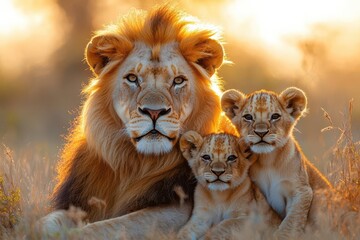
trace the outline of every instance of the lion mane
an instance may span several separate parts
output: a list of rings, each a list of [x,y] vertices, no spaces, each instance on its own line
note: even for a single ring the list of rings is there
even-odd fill
[[[176,186],[181,186],[191,201],[195,185],[195,181],[192,174],[176,143],[170,152],[158,154],[144,154],[136,150],[133,143],[127,133],[125,124],[121,120],[113,107],[111,94],[114,88],[117,70],[132,50],[136,42],[142,42],[151,47],[153,59],[157,59],[159,48],[169,42],[176,42],[180,52],[190,66],[196,78],[196,97],[192,103],[193,110],[180,127],[180,133],[190,130],[195,130],[201,134],[205,135],[218,130],[221,110],[219,92],[219,86],[220,82],[216,75],[216,70],[223,63],[224,54],[219,33],[214,27],[201,24],[195,19],[167,5],[154,8],[150,13],[134,10],[114,24],[107,27],[103,30],[96,32],[85,50],[85,57],[95,77],[83,88],[84,102],[81,109],[81,113],[74,123],[72,130],[66,139],[67,142],[62,152],[61,161],[58,167],[58,181],[52,196],[55,209],[67,209],[71,205],[80,207],[88,213],[90,222],[122,215],[147,207],[178,202],[178,197],[172,189]],[[91,197],[96,197],[106,202],[105,212],[98,211],[90,206],[88,202]]]

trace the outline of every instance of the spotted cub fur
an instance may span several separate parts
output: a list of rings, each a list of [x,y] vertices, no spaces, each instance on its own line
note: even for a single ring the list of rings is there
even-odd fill
[[[307,98],[303,91],[294,87],[285,90],[280,94],[264,90],[259,91],[246,95],[236,90],[227,90],[222,97],[222,106],[223,110],[237,128],[245,143],[258,158],[249,171],[250,178],[260,189],[271,206],[283,219],[275,235],[278,239],[291,239],[300,237],[307,224],[311,226],[318,225],[315,213],[319,207],[321,197],[319,192],[329,192],[332,188],[329,182],[311,163],[305,156],[295,139],[292,132],[297,122],[307,108]]]
[[[249,168],[253,161],[251,156],[244,157],[245,152],[241,150],[239,139],[233,135],[225,134],[212,134],[204,137],[193,131],[189,131],[182,136],[180,140],[180,147],[184,157],[186,158],[198,182],[195,192],[194,207],[191,218],[178,234],[178,239],[197,239],[205,235],[205,238],[214,239],[226,239],[226,236],[230,236],[233,231],[239,232],[239,230],[249,218],[250,213],[256,210],[259,215],[264,216],[263,220],[267,222],[279,223],[279,218],[272,213],[264,197],[256,187],[252,183],[248,175]]]

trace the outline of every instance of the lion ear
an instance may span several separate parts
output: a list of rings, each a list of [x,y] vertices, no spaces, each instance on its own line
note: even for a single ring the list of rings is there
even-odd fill
[[[219,41],[210,38],[206,39],[192,39],[191,37],[181,43],[180,47],[185,58],[197,68],[201,72],[205,71],[210,78],[215,72],[222,64],[224,60],[224,50],[222,45]]]
[[[283,102],[283,104],[287,112],[296,120],[301,116],[302,116],[306,109],[307,105],[307,99],[305,94],[301,89],[294,87],[290,87],[285,90],[280,94],[280,98]]]
[[[202,136],[198,133],[194,131],[189,131],[185,133],[184,133],[180,139],[180,149],[182,153],[185,158],[186,159],[190,161],[198,152],[199,151],[201,146],[202,146],[203,140]]]
[[[234,89],[231,89],[224,92],[221,98],[221,105],[222,109],[225,113],[225,114],[230,120],[234,118],[239,110],[244,101],[244,100],[246,97],[244,94]]]
[[[110,69],[106,67],[112,62],[117,61],[124,59],[131,50],[133,46],[129,41],[116,34],[109,34],[107,33],[103,34],[101,33],[94,36],[87,45],[85,52],[85,57],[88,64],[95,75],[96,76],[100,75],[106,68],[106,72]]]

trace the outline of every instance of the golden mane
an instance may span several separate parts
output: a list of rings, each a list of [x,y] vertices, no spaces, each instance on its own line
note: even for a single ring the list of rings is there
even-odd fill
[[[192,63],[196,59],[204,58],[209,54],[208,49],[205,49],[204,46],[197,43],[212,39],[222,43],[221,33],[219,29],[212,25],[200,23],[198,19],[178,10],[167,4],[152,9],[148,14],[146,11],[135,9],[131,10],[128,14],[119,19],[117,23],[108,25],[103,29],[95,32],[95,36],[108,35],[115,36],[117,40],[115,45],[119,45],[123,53],[129,53],[136,42],[140,41],[145,43],[152,47],[156,59],[156,51],[161,45],[174,41],[178,42],[180,51],[187,61]],[[213,89],[220,94],[221,82],[215,74],[211,79]],[[91,93],[96,88],[96,84],[89,84],[84,93]],[[204,77],[208,77],[208,74],[202,69],[195,65],[192,66]],[[194,51],[194,47],[198,47],[200,51]],[[108,68],[113,68],[113,66],[108,66]],[[223,61],[226,59],[224,55]],[[113,49],[109,49],[111,52]]]
[[[109,25],[103,30],[96,32],[98,34],[111,33],[122,36],[124,41],[127,41],[129,46],[132,46],[135,41],[142,41],[151,46],[155,46],[159,44],[163,44],[168,42],[175,41],[179,42],[181,50],[188,51],[188,48],[194,46],[190,43],[195,39],[205,39],[212,38],[219,41],[221,40],[219,30],[213,26],[202,24],[195,18],[190,16],[185,13],[175,9],[167,4],[154,9],[147,14],[145,11],[139,10],[133,10],[123,17],[115,24]]]
[[[137,152],[126,133],[124,125],[117,115],[112,104],[111,94],[115,84],[114,75],[123,60],[133,47],[135,42],[142,41],[154,48],[168,42],[174,41],[178,42],[181,53],[194,69],[198,79],[197,84],[198,99],[194,103],[193,113],[186,121],[183,126],[185,130],[191,128],[202,134],[208,134],[217,130],[221,111],[220,104],[220,99],[216,91],[219,87],[219,82],[215,73],[211,79],[207,71],[199,66],[203,63],[194,61],[201,58],[207,61],[206,57],[211,54],[204,44],[198,43],[220,40],[220,36],[215,28],[200,24],[197,20],[166,5],[155,8],[148,14],[142,11],[134,10],[124,17],[116,24],[111,25],[96,33],[86,50],[86,59],[96,76],[83,90],[85,100],[81,114],[74,124],[72,133],[68,136],[66,145],[63,150],[58,171],[58,183],[53,193],[54,207],[58,209],[67,209],[70,204],[81,207],[88,212],[91,221],[122,215],[149,206],[168,203],[168,199],[175,202],[176,194],[170,189],[163,189],[164,180],[168,186],[176,184],[181,185],[188,192],[192,193],[194,186],[191,173],[177,146],[170,153],[156,156],[152,155],[144,155]],[[90,57],[99,58],[99,55],[91,50],[91,44],[99,44],[99,41],[115,41],[101,43],[101,50],[110,56],[100,73],[95,68],[91,63]],[[107,204],[105,214],[90,207],[87,202],[92,196],[105,200]],[[214,71],[222,64],[223,54],[220,62],[214,63],[209,71]],[[115,37],[104,39],[94,39],[105,35]],[[164,199],[154,193],[164,191]]]

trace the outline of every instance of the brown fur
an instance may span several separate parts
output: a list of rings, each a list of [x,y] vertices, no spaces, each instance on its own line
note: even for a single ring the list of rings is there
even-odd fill
[[[212,134],[203,137],[194,131],[189,131],[184,134],[180,140],[180,147],[191,168],[198,181],[195,192],[194,207],[191,217],[186,225],[181,229],[177,235],[178,239],[197,239],[203,236],[207,239],[229,239],[233,231],[240,232],[245,229],[246,223],[250,223],[252,214],[257,214],[257,220],[256,225],[267,228],[271,226],[278,226],[280,219],[271,209],[259,189],[252,183],[248,174],[248,170],[254,160],[246,150],[247,146],[241,147],[238,137],[228,134]],[[210,159],[204,159],[205,156]]]
[[[58,171],[58,182],[53,194],[54,209],[65,209],[72,205],[79,206],[88,212],[90,221],[94,221],[122,215],[147,207],[177,202],[178,198],[173,191],[174,186],[179,185],[183,187],[188,195],[192,196],[194,185],[191,172],[177,147],[175,147],[168,153],[160,155],[145,155],[137,152],[132,142],[126,133],[125,126],[113,108],[111,94],[115,84],[114,75],[134,46],[134,42],[139,41],[153,47],[153,61],[159,61],[159,49],[164,44],[174,41],[179,44],[179,50],[193,70],[197,78],[196,87],[196,100],[192,102],[194,110],[181,127],[182,130],[195,129],[202,134],[207,134],[218,129],[220,113],[220,100],[216,92],[219,87],[217,78],[214,74],[216,69],[221,65],[224,55],[216,30],[202,25],[196,20],[166,5],[158,7],[149,13],[133,11],[116,24],[109,26],[104,30],[97,32],[88,45],[86,51],[86,59],[95,76],[84,89],[85,99],[81,114],[74,125],[74,129],[67,139],[67,143],[63,151]],[[105,212],[105,216],[88,205],[88,200],[92,197],[96,197],[105,201],[107,205]]]
[[[230,118],[249,147],[258,156],[258,160],[251,167],[249,173],[252,180],[262,191],[270,204],[283,220],[275,234],[275,236],[281,239],[297,238],[302,234],[307,223],[316,227],[322,224],[316,221],[316,213],[322,197],[317,193],[327,191],[332,191],[332,187],[328,180],[313,166],[305,156],[293,136],[292,132],[296,123],[306,109],[307,99],[303,91],[296,88],[289,88],[278,94],[263,90],[251,94],[247,96],[235,90],[227,90],[222,97],[222,107],[226,114]]]

